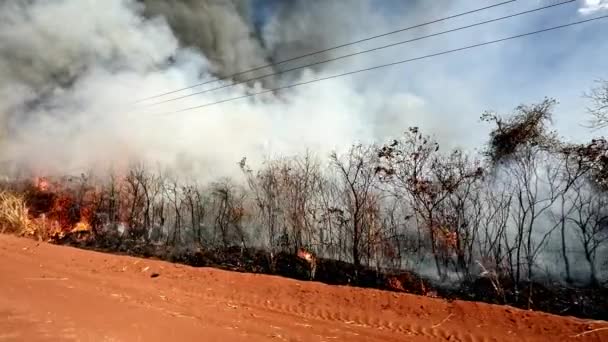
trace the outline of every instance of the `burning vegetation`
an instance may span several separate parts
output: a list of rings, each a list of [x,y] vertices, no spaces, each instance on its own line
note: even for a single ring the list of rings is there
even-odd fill
[[[85,237],[92,233],[92,216],[96,209],[94,206],[92,198],[96,195],[94,189],[82,187],[77,189],[70,185],[74,181],[70,179],[67,183],[57,181],[53,182],[45,178],[36,178],[33,182],[24,184],[25,201],[30,211],[34,224],[39,226],[39,230],[46,232],[45,236],[54,241],[59,241],[63,239],[68,235],[75,237]]]
[[[326,164],[309,154],[266,161],[257,171],[248,166],[245,158],[239,163],[245,182],[236,182],[225,179],[205,185],[183,183],[167,174],[152,173],[140,165],[121,175],[97,179],[90,175],[68,178],[36,178],[25,181],[4,183],[0,195],[0,223],[2,231],[103,251],[164,259],[194,266],[211,266],[237,271],[273,274],[334,284],[361,286],[433,296],[479,300],[584,317],[607,318],[608,192],[607,179],[608,145],[603,137],[581,145],[563,144],[549,129],[552,99],[536,105],[518,107],[514,117],[484,116],[494,125],[487,148],[488,162],[458,150],[443,152],[432,138],[412,127],[400,138],[381,146],[356,144],[344,154],[333,153]]]

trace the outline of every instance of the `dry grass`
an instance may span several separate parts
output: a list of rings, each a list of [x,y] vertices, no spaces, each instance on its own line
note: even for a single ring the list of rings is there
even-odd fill
[[[36,237],[39,239],[45,239],[46,237],[45,229],[38,225],[30,219],[28,209],[25,200],[22,196],[6,191],[0,191],[0,233],[10,233],[19,235]]]
[[[497,296],[504,300],[502,302],[506,302],[505,290],[501,283],[500,279],[496,271],[488,271],[488,269],[479,261],[477,261],[477,263],[480,267],[482,271],[483,272],[479,275],[483,277],[488,277],[492,285]]]

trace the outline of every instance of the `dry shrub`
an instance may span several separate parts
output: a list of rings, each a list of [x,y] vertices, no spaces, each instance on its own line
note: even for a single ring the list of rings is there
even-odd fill
[[[28,211],[24,198],[18,195],[8,192],[2,191],[4,192],[0,192],[0,231],[3,233],[14,233],[22,235],[35,235],[36,228],[35,230],[33,223],[29,218]]]
[[[31,219],[29,210],[24,196],[10,192],[4,191],[0,191],[0,233],[7,233],[16,234],[22,236],[34,237],[40,240],[48,240],[55,232],[60,231],[58,224],[52,224],[55,222],[50,222],[43,216],[39,218]]]
[[[28,233],[23,235],[36,236],[39,240],[50,241],[56,241],[64,237],[65,234],[61,226],[58,221],[48,219],[44,214],[39,217],[35,218],[31,221],[33,225]]]
[[[604,191],[608,190],[608,139],[600,138],[592,139],[590,143],[582,144],[574,144],[566,145],[559,151],[566,156],[568,162],[572,165],[571,169],[576,170],[581,173],[586,173],[588,180],[590,180],[592,185],[596,187],[596,190]]]
[[[481,269],[480,279],[484,279],[484,278],[488,279],[492,286],[495,292],[496,296],[503,300],[503,303],[506,303],[506,296],[503,284],[500,277],[496,271],[494,270],[489,271],[479,260],[477,263]]]
[[[547,149],[555,142],[554,133],[547,131],[548,124],[551,122],[552,110],[556,103],[554,99],[546,99],[540,103],[530,106],[522,105],[518,106],[514,115],[504,118],[492,112],[486,112],[481,116],[482,121],[493,123],[495,127],[490,134],[490,140],[485,153],[492,163],[496,164],[500,162],[508,160],[523,146],[534,146]]]

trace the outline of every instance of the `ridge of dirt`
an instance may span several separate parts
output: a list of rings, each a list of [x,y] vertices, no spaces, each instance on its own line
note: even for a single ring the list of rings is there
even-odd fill
[[[186,341],[205,339],[227,341],[435,341],[600,341],[608,339],[608,323],[592,321],[516,309],[511,307],[461,301],[451,301],[383,291],[299,281],[273,276],[230,272],[215,269],[191,267],[167,262],[106,254],[37,242],[0,234],[0,341],[164,341],[168,339]]]
[[[493,279],[487,276],[481,276],[463,281],[458,284],[439,283],[410,271],[401,269],[376,269],[364,266],[356,268],[354,264],[342,261],[317,257],[314,281],[330,285],[345,285],[356,287],[422,295],[449,300],[461,300],[511,306],[526,310],[531,310],[564,316],[572,316],[585,319],[608,320],[608,288],[566,284],[548,279],[516,284],[508,277]],[[238,272],[272,275],[299,280],[311,280],[310,265],[294,253],[281,251],[273,256],[268,251],[252,248],[244,248],[236,246],[209,249],[200,247],[182,248],[111,236],[67,234],[63,239],[51,241],[56,244],[70,246],[99,252],[166,261],[196,267],[209,267]],[[495,280],[500,284],[500,292],[496,287]]]

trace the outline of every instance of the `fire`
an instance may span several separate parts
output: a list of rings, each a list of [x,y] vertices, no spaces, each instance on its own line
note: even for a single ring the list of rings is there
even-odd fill
[[[312,264],[314,261],[314,256],[309,252],[303,249],[300,249],[297,254],[298,257],[306,261],[310,264]]]
[[[316,259],[314,255],[308,251],[304,249],[299,249],[296,256],[304,260],[308,263],[309,267],[309,276],[312,281],[315,278],[316,268],[317,267],[316,263]]]
[[[32,180],[30,191],[28,193],[28,205],[31,209],[30,214],[34,222],[38,225],[39,229],[45,232],[52,239],[60,239],[69,234],[75,234],[79,235],[92,232],[91,221],[95,210],[91,196],[95,195],[97,191],[89,189],[82,193],[82,189],[76,190],[71,187],[69,183],[62,183],[59,181],[52,181],[43,177],[37,177]]]
[[[71,231],[71,233],[80,233],[89,232],[91,231],[91,227],[89,223],[87,222],[79,221]]]
[[[47,192],[49,189],[49,184],[48,180],[42,177],[36,177],[34,181],[35,186],[39,192]]]

